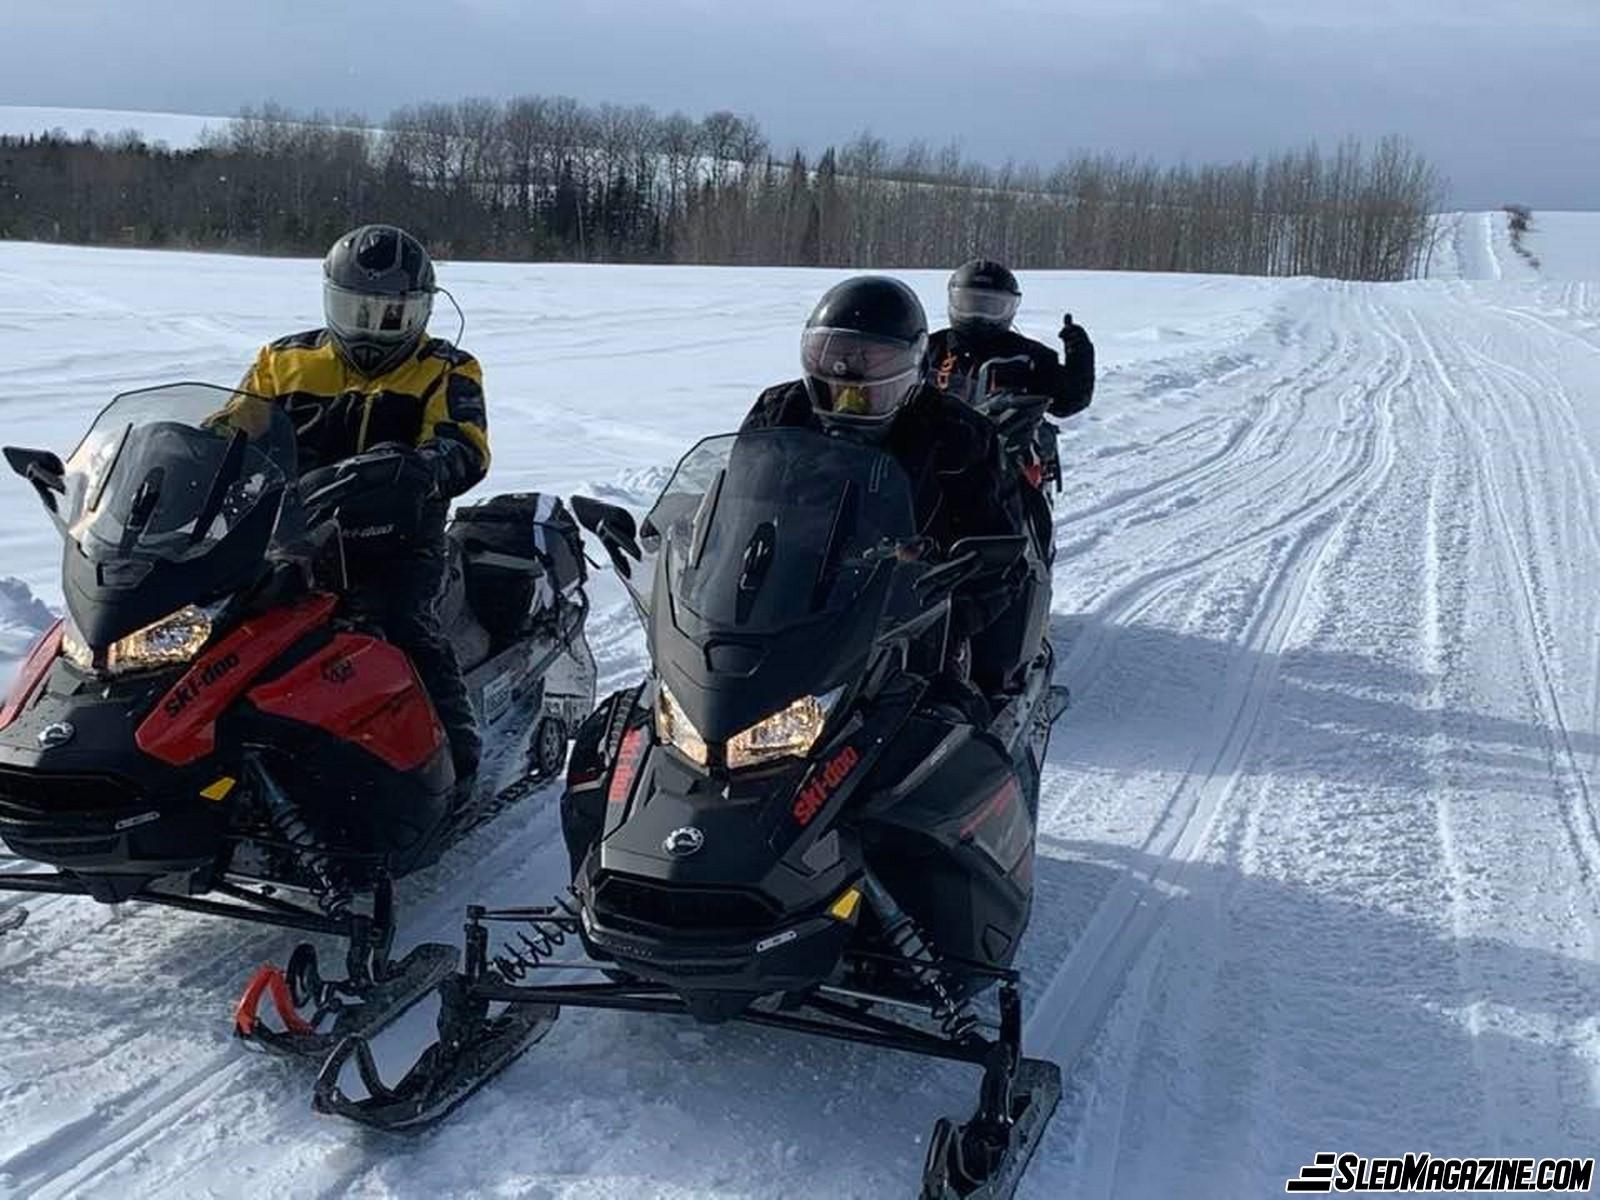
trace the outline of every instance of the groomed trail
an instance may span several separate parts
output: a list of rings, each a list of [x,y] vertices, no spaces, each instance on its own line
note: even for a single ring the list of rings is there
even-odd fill
[[[1064,426],[1053,639],[1075,704],[1056,733],[1044,780],[1035,913],[1024,951],[1029,1051],[1064,1064],[1068,1092],[1020,1194],[1026,1197],[1266,1197],[1319,1151],[1535,1156],[1593,1153],[1600,1129],[1600,264],[1563,256],[1554,230],[1540,247],[1543,274],[1523,272],[1495,214],[1464,214],[1444,249],[1448,278],[1396,285],[1083,273],[1029,276],[1021,326],[1047,336],[1068,309],[1095,334],[1104,373],[1094,408]],[[24,930],[0,938],[0,1195],[675,1197],[910,1197],[933,1118],[966,1113],[976,1083],[970,1071],[758,1031],[578,1012],[434,1133],[391,1139],[312,1116],[307,1069],[248,1055],[227,1040],[227,1006],[251,969],[293,941],[175,915],[40,902]],[[760,385],[794,373],[797,325],[834,272],[444,265],[440,273],[470,314],[465,343],[485,361],[497,466],[485,490],[585,491],[642,508],[690,440],[732,426]],[[174,377],[233,379],[259,340],[316,321],[313,263],[0,245],[0,409],[7,441],[64,446],[111,389]],[[565,882],[553,792],[546,792],[401,890],[406,939],[455,938],[466,901],[539,903]],[[0,563],[54,605],[55,540],[21,485],[1,485]],[[591,631],[606,686],[638,676],[643,646],[613,580],[600,576]],[[396,1064],[425,1040],[432,1013],[421,1008],[379,1047]],[[1600,243],[1600,219],[1564,213],[1583,251]],[[912,275],[936,318],[943,278]],[[32,612],[20,601],[0,615],[0,634]]]

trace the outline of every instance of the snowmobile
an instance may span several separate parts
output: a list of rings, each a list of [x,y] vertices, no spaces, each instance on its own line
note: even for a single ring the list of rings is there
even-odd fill
[[[692,448],[641,525],[626,510],[578,496],[572,511],[603,545],[644,621],[653,671],[644,683],[609,697],[576,737],[561,808],[572,888],[553,906],[467,913],[464,968],[440,985],[439,1039],[396,1085],[385,1085],[366,1038],[351,1038],[330,1055],[315,1086],[314,1107],[386,1130],[417,1129],[439,1118],[550,1030],[564,1006],[686,1015],[704,1022],[743,1022],[974,1064],[984,1070],[978,1111],[964,1123],[942,1120],[933,1134],[921,1193],[928,1200],[1011,1195],[1061,1094],[1058,1066],[1022,1056],[1020,979],[1012,964],[1030,915],[1040,767],[1051,727],[1064,707],[1047,638],[1020,644],[1014,687],[983,698],[949,671],[951,598],[1004,577],[1026,593],[1042,579],[1024,534],[963,540],[941,555],[917,534],[909,480],[883,450],[802,429],[777,428],[711,438]],[[546,982],[581,966],[604,973],[590,982]]]
[[[427,993],[458,965],[455,949],[433,944],[393,961],[394,881],[431,863],[450,845],[560,773],[572,733],[594,708],[595,667],[584,634],[587,606],[581,533],[558,500],[510,495],[459,510],[448,531],[449,571],[441,606],[489,752],[475,780],[457,781],[443,728],[409,660],[341,600],[347,516],[392,485],[408,450],[378,449],[334,467],[297,475],[294,428],[283,407],[230,389],[186,382],[118,395],[65,462],[49,451],[5,448],[6,461],[33,486],[64,537],[62,584],[67,613],[32,648],[0,713],[0,837],[13,854],[54,871],[0,874],[0,891],[85,896],[106,904],[147,903],[343,939],[346,977],[324,978],[310,942],[253,977],[236,1011],[236,1032],[259,1047],[321,1057],[349,1033],[372,1030]],[[279,1009],[281,1032],[258,1018],[264,998]]]

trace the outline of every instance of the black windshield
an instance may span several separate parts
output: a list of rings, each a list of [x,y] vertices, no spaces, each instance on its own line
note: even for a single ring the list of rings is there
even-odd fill
[[[706,625],[749,633],[772,632],[850,607],[878,564],[869,552],[915,534],[910,487],[899,465],[882,451],[802,429],[772,429],[707,439],[689,453],[653,510],[647,527],[660,532],[673,601]]]
[[[285,413],[265,400],[228,389],[199,384],[181,384],[119,395],[98,417],[65,465],[65,501],[59,514],[64,532],[92,560],[120,557],[177,560],[201,557],[245,523],[259,503],[277,503],[294,471],[294,433]]]
[[[259,575],[275,537],[295,473],[294,431],[285,412],[268,401],[231,389],[199,384],[178,384],[119,395],[96,420],[65,464],[60,500],[51,510],[64,536],[63,590],[78,633],[97,649],[189,604],[206,603],[250,583]]]
[[[895,546],[916,534],[910,486],[899,465],[883,451],[807,430],[780,428],[707,439],[687,454],[640,530],[647,560],[633,573],[637,581],[653,580],[654,595],[640,600],[647,612],[654,661],[688,716],[705,737],[722,740],[802,695],[823,693],[847,679],[869,653],[896,566]]]

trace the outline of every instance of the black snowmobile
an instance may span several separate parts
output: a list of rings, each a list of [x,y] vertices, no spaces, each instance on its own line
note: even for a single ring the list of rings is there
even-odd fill
[[[379,450],[299,479],[293,426],[281,407],[229,389],[186,383],[118,395],[65,462],[49,451],[6,448],[6,461],[32,484],[64,536],[62,579],[68,615],[38,640],[0,713],[0,837],[14,854],[55,871],[0,874],[0,891],[81,895],[109,904],[144,902],[347,940],[347,978],[323,979],[311,944],[254,976],[235,1014],[239,1034],[271,1049],[321,1056],[348,1033],[370,1031],[428,992],[458,965],[456,950],[435,944],[392,962],[394,880],[431,863],[452,843],[561,771],[570,735],[593,709],[595,670],[583,630],[587,609],[580,533],[557,500],[507,495],[458,511],[448,539],[452,561],[442,607],[490,753],[476,779],[458,784],[441,724],[407,657],[344,611],[341,514],[393,484],[406,450]],[[265,997],[279,1008],[281,1033],[257,1019]]]
[[[577,735],[561,815],[573,872],[571,898],[540,909],[468,910],[465,968],[442,985],[439,1040],[395,1087],[383,1084],[366,1040],[353,1037],[330,1056],[316,1084],[315,1107],[385,1129],[415,1129],[443,1115],[550,1029],[564,1006],[688,1015],[704,1022],[741,1021],[982,1066],[981,1100],[968,1122],[941,1121],[934,1133],[921,1194],[931,1200],[1011,1195],[1060,1096],[1059,1067],[1022,1056],[1019,978],[1011,966],[1030,914],[1040,764],[1064,695],[1053,686],[1050,644],[1020,621],[1013,688],[982,698],[948,672],[951,597],[1005,575],[1025,594],[1045,581],[1023,535],[964,540],[939,557],[917,535],[909,483],[897,463],[881,450],[803,430],[778,428],[708,439],[691,450],[641,526],[625,510],[577,497],[573,512],[603,543],[646,623],[653,673],[643,685],[611,696]],[[541,983],[579,963],[604,971],[605,981]],[[574,962],[561,945],[580,942],[586,956]],[[365,1096],[345,1091],[346,1075],[359,1077]]]

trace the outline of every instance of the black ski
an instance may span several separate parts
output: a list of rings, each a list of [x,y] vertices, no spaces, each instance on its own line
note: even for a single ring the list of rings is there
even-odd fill
[[[351,1038],[371,1037],[397,1019],[449,977],[460,959],[455,947],[428,942],[387,967],[381,976],[357,988],[347,984],[307,985],[296,972],[294,956],[288,974],[271,965],[260,969],[247,987],[235,1014],[235,1034],[250,1046],[286,1056],[320,1059]],[[262,999],[271,999],[286,1027],[280,1031],[265,1026],[258,1017]],[[299,1006],[308,1000],[316,1005],[310,1021],[299,1015]]]
[[[931,1137],[920,1200],[1011,1200],[1061,1096],[1062,1078],[1057,1064],[1039,1059],[1023,1059],[1013,1068],[998,1063],[986,1070],[983,1101],[972,1119],[962,1126],[948,1119],[939,1120]]]
[[[528,1048],[540,1041],[556,1022],[560,1009],[553,1005],[537,1003],[513,1003],[495,1018],[478,1018],[461,1025],[448,997],[440,1012],[440,1041],[431,1046],[401,1081],[391,1089],[382,1082],[365,1037],[348,1037],[324,1063],[314,1087],[313,1108],[317,1112],[340,1116],[386,1132],[418,1132],[448,1114]],[[368,1096],[362,1100],[351,1099],[339,1088],[339,1077],[352,1056]],[[455,976],[444,989],[464,987],[463,977]]]

